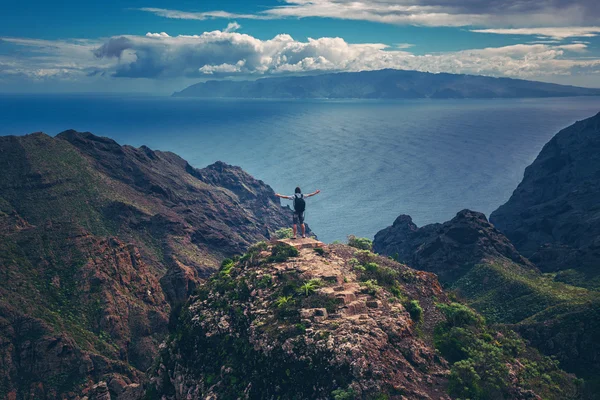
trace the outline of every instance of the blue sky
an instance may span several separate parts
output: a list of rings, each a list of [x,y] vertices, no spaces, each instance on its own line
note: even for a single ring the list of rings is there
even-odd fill
[[[392,68],[511,77],[594,87],[600,87],[600,4],[594,0],[392,0],[170,1],[146,0],[124,1],[64,1],[60,3],[24,0],[3,5],[0,20],[0,92],[91,91],[144,91],[166,93],[205,79],[252,79],[267,76]]]

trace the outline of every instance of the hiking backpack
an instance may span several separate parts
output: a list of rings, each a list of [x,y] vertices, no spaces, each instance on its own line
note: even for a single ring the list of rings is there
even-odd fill
[[[301,214],[304,213],[305,209],[305,202],[304,197],[301,193],[300,197],[295,195],[294,198],[294,209],[297,214]]]

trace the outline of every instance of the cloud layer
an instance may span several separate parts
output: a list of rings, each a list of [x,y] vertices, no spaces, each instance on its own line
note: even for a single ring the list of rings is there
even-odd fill
[[[430,26],[475,26],[498,27],[514,26],[521,27],[554,27],[595,25],[600,18],[600,3],[596,0],[530,0],[526,1],[520,0],[283,0],[283,5],[252,14],[237,14],[224,11],[190,12],[157,8],[141,8],[140,10],[169,18],[202,20],[212,18],[260,19],[320,17],[353,20],[362,20],[382,23]]]
[[[112,38],[95,51],[95,55],[102,59],[107,58],[120,60],[114,74],[119,77],[143,77],[160,78],[181,76],[200,77],[212,74],[223,75],[258,75],[336,71],[354,71],[390,68],[437,72],[465,73],[526,78],[548,75],[564,75],[583,70],[598,71],[598,59],[574,59],[588,48],[585,43],[561,44],[522,44],[497,48],[476,49],[445,53],[417,55],[402,49],[393,49],[383,44],[349,44],[341,38],[329,38],[309,39],[305,42],[294,40],[290,35],[282,34],[267,41],[229,30],[206,32],[201,35],[172,37],[164,33],[157,34],[149,33],[145,37],[133,36],[124,36]]]
[[[461,73],[533,79],[555,76],[588,75],[600,76],[600,59],[587,56],[587,44],[583,42],[567,44],[551,43],[537,43],[419,55],[410,52],[408,46],[389,47],[381,43],[363,44],[351,44],[340,38],[324,37],[300,42],[285,33],[268,40],[262,40],[236,31],[241,26],[231,22],[223,31],[213,31],[191,36],[171,36],[166,33],[149,33],[144,36],[127,35],[114,37],[104,41],[53,41],[7,38],[2,40],[22,49],[13,56],[0,56],[0,79],[18,76],[36,80],[52,79],[83,80],[91,77],[118,78],[145,78],[160,80],[188,78],[197,79],[230,76],[257,76],[345,71],[356,71],[389,68],[435,72]]]

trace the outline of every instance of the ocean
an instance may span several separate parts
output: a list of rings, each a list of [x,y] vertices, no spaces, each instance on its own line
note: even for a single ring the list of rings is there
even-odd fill
[[[583,98],[460,100],[406,100],[384,101],[358,100],[212,100],[132,95],[4,95],[0,96],[0,135],[19,135],[40,131],[53,135],[70,128],[112,138],[119,143],[175,152],[199,169],[218,160],[239,166],[284,194],[292,194],[295,187],[300,186],[305,193],[320,189],[321,194],[307,200],[306,220],[323,241],[345,240],[348,234],[372,238],[377,231],[392,224],[399,214],[409,214],[417,225],[447,221],[463,208],[480,211],[488,215],[507,200],[522,178],[525,167],[533,161],[543,146],[559,130],[600,111],[600,97]]]

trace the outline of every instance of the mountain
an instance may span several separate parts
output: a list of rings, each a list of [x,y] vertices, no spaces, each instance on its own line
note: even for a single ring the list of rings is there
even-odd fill
[[[333,73],[313,76],[266,78],[250,81],[213,80],[195,84],[172,95],[178,97],[231,98],[354,98],[377,99],[426,98],[514,98],[537,97],[592,96],[600,95],[600,89],[583,88],[516,79],[441,73],[437,74],[413,71],[386,69],[386,70],[339,73]]]
[[[374,251],[391,256],[417,269],[437,273],[445,284],[491,322],[502,324],[517,331],[532,344],[545,353],[556,357],[565,369],[588,379],[595,379],[600,371],[600,293],[555,281],[552,276],[544,275],[528,260],[519,254],[507,238],[488,222],[483,214],[463,209],[455,218],[443,224],[431,224],[418,229],[408,216],[399,216],[392,226],[377,233],[373,245]]]
[[[373,243],[374,251],[381,254],[390,255],[420,270],[424,270],[436,273],[444,282],[453,281],[459,278],[466,273],[473,267],[487,260],[496,260],[503,259],[517,264],[524,269],[537,270],[527,259],[520,255],[509,240],[489,223],[483,214],[467,210],[463,210],[457,214],[455,218],[443,224],[433,224],[418,228],[412,221],[411,217],[406,215],[399,216],[391,226],[378,232]]]
[[[529,258],[543,271],[558,272],[556,279],[600,290],[600,113],[594,117],[578,122],[556,134],[543,148],[537,158],[525,171],[524,178],[507,202],[491,214],[490,220],[509,238],[523,255]]]
[[[0,398],[17,399],[73,398],[99,380],[106,381],[108,393],[128,398],[138,393],[143,372],[152,364],[160,343],[167,334],[171,309],[179,307],[200,282],[217,269],[224,258],[243,253],[251,243],[269,238],[274,231],[289,224],[292,211],[282,207],[271,188],[238,168],[219,162],[203,169],[195,169],[175,154],[121,145],[110,139],[73,131],[67,131],[53,137],[40,133],[20,137],[12,136],[0,137],[0,344]]]
[[[219,272],[201,286],[182,310],[178,323],[151,373],[151,382],[146,393],[147,398],[178,399],[202,398],[219,399],[439,399],[462,398],[561,399],[577,398],[579,391],[577,379],[557,369],[552,360],[537,353],[509,330],[500,331],[485,324],[482,317],[466,306],[450,302],[433,274],[414,270],[385,257],[344,245],[332,245],[314,248],[292,247],[284,243],[263,242],[252,246],[244,256],[224,262]]]

